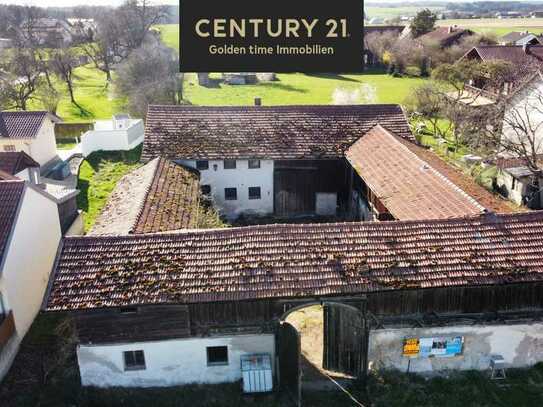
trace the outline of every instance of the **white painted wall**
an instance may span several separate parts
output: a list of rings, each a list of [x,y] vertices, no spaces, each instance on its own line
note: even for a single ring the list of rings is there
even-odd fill
[[[17,335],[16,347],[28,330],[40,308],[47,285],[61,237],[60,223],[56,203],[41,193],[31,188],[26,186],[14,229],[8,242],[3,264],[0,270],[0,290],[2,294],[5,311],[13,311]],[[0,379],[2,370],[5,366],[0,366]]]
[[[498,187],[503,188],[508,192],[508,199],[512,201],[518,205],[522,205],[522,199],[526,192],[527,184],[529,181],[528,177],[521,180],[517,180],[515,184],[515,188],[513,188],[513,176],[508,173],[503,171],[499,171],[497,177],[497,183]]]
[[[95,122],[94,130],[88,131],[81,136],[81,147],[82,153],[85,157],[96,151],[126,151],[134,148],[143,142],[144,136],[144,128],[142,119],[130,120],[130,126],[125,129],[115,129],[112,120],[104,120]]]
[[[502,137],[504,141],[509,141],[516,144],[521,143],[527,143],[525,133],[516,131],[506,122],[523,123],[535,129],[534,135],[528,135],[534,139],[534,150],[538,153],[543,153],[543,79],[538,76],[522,90],[515,95],[505,113],[510,119],[504,119]],[[531,147],[527,147],[529,152],[532,152]]]
[[[103,345],[79,345],[77,351],[82,385],[87,386],[110,387],[114,386],[137,387],[158,387],[180,385],[192,383],[214,383],[233,382],[241,379],[240,359],[242,355],[257,353],[270,353],[274,362],[275,358],[275,340],[273,334],[255,334],[253,335],[238,335],[226,337],[193,338],[123,344]],[[146,364],[146,370],[124,371],[123,351],[143,350]],[[207,366],[207,346],[228,346],[228,365],[212,366]]]
[[[483,370],[488,369],[491,355],[496,354],[502,355],[509,367],[526,367],[543,360],[543,324],[539,323],[531,324],[479,326],[459,326],[423,328],[382,329],[370,331],[369,348],[369,359],[371,368],[397,369],[406,372],[410,358],[402,356],[404,338],[413,337],[443,337],[463,336],[465,341],[462,355],[445,358],[411,358],[409,371],[422,373],[452,369],[459,370]]]
[[[28,139],[20,139],[0,138],[0,151],[5,151],[4,146],[9,145],[15,146],[15,151],[24,151],[42,166],[46,164],[55,158],[57,154],[56,149],[56,142],[54,128],[54,123],[49,119],[45,119],[43,124],[36,138]]]
[[[201,175],[200,182],[201,185],[210,185],[213,202],[216,208],[228,218],[235,218],[243,213],[254,215],[265,215],[273,213],[273,182],[274,164],[273,160],[260,160],[260,168],[256,169],[248,169],[248,160],[236,160],[236,169],[224,169],[224,162],[221,160],[209,160],[209,169],[205,170],[200,170]],[[248,199],[248,187],[261,187],[261,199],[257,200],[253,199]],[[225,200],[224,188],[237,188],[237,200]],[[196,160],[178,160],[179,163],[191,167],[196,168]]]

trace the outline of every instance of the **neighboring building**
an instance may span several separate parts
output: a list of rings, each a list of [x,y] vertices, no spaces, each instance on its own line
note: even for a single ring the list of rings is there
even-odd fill
[[[539,180],[539,185],[535,187],[533,181],[535,177],[534,173],[529,169],[525,160],[521,158],[500,158],[496,160],[496,165],[498,169],[497,182],[497,188],[503,195],[518,205],[526,205],[531,208],[536,209],[541,208],[543,201],[543,175]],[[538,156],[538,162],[541,161],[541,167],[543,170],[543,154]]]
[[[191,168],[184,167],[169,160],[156,158],[146,164],[124,176],[117,184],[108,201],[88,235],[120,235],[150,233],[184,229],[194,229],[199,227],[203,219],[199,218],[203,214],[199,211],[202,201],[199,180],[199,172]]]
[[[6,374],[17,352],[20,343],[32,323],[40,308],[54,262],[61,236],[57,205],[45,192],[27,182],[16,179],[0,180],[0,379]]]
[[[40,184],[40,165],[22,150],[18,152],[0,152],[0,170],[8,174],[36,185]]]
[[[30,35],[37,44],[44,46],[59,48],[68,46],[72,44],[73,39],[71,27],[67,21],[53,18],[41,18],[31,21],[27,21],[21,24],[21,30],[24,34],[22,35]]]
[[[520,46],[531,45],[541,45],[541,41],[536,35],[531,33],[527,31],[521,32],[511,32],[499,38],[498,41],[499,45],[505,46],[508,45]]]
[[[362,378],[369,366],[428,372],[436,370],[465,369],[488,370],[492,355],[501,354],[510,367],[524,367],[543,361],[543,326],[539,320],[543,306],[543,248],[539,243],[543,228],[543,211],[508,215],[489,214],[444,220],[317,224],[290,224],[135,235],[65,238],[51,278],[45,311],[68,313],[75,319],[78,363],[83,386],[157,387],[197,383],[233,382],[241,379],[240,358],[262,353],[270,357],[275,381],[290,386],[287,372],[297,368],[299,359],[296,334],[288,336],[289,325],[283,321],[292,310],[323,303],[330,327],[341,321],[344,310],[352,313],[354,322],[342,333],[324,328],[326,354],[343,361],[352,360],[351,373]],[[344,347],[353,337],[369,346],[367,359],[362,347]],[[432,352],[434,341],[442,352]],[[405,346],[408,338],[414,346]]]
[[[0,151],[7,152],[14,152],[23,151],[43,167],[57,158],[56,143],[54,125],[61,120],[50,113],[43,111],[0,111]]]
[[[423,45],[431,42],[436,43],[442,48],[446,48],[459,43],[461,40],[474,34],[474,32],[468,29],[460,28],[456,26],[447,26],[445,27],[437,27],[432,31],[418,37],[416,41]]]
[[[543,11],[535,11],[531,13],[530,12],[530,17],[533,18],[543,18]]]
[[[133,119],[127,114],[118,114],[113,116],[111,120],[99,120],[94,123],[94,129],[86,132],[81,136],[81,150],[83,155],[87,156],[93,152],[98,151],[127,151],[134,148],[143,142],[144,132],[144,127],[143,120],[139,119]]]
[[[317,215],[347,219],[428,219],[467,216],[482,213],[487,207],[470,196],[452,181],[413,154],[399,141],[404,139],[408,145],[414,142],[407,120],[400,107],[396,105],[360,105],[350,106],[203,107],[171,106],[149,106],[142,160],[146,161],[161,156],[199,170],[202,189],[211,196],[216,207],[230,220],[242,216],[272,216],[283,218]],[[385,173],[389,175],[375,183],[370,179]],[[372,159],[374,154],[379,154],[379,160]],[[397,188],[395,182],[405,183]],[[393,202],[400,202],[401,210]],[[382,143],[387,146],[378,151]]]

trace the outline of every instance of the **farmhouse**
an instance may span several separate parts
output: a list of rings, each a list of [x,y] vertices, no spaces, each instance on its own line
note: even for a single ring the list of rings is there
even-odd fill
[[[505,46],[508,45],[522,46],[529,45],[542,45],[539,37],[527,31],[517,32],[513,31],[499,38],[498,41],[499,45]]]
[[[199,170],[202,191],[211,197],[215,206],[229,219],[245,216],[274,216],[280,218],[319,216],[351,220],[432,219],[476,215],[490,208],[473,197],[410,149],[414,140],[403,112],[398,105],[358,105],[353,106],[199,107],[171,106],[149,106],[142,159],[146,161],[159,156]]]
[[[518,214],[497,215],[493,213],[445,220],[274,225],[137,235],[66,237],[60,249],[44,307],[49,312],[67,312],[75,318],[78,339],[77,352],[82,384],[100,386],[168,386],[195,382],[212,383],[241,380],[241,358],[263,355],[271,361],[273,374],[285,389],[297,392],[299,349],[295,330],[284,320],[291,311],[316,303],[325,305],[325,366],[362,377],[370,365],[422,372],[446,369],[487,369],[493,354],[501,354],[509,366],[527,366],[542,360],[543,327],[538,323],[543,305],[543,241],[543,211]]]
[[[71,45],[73,39],[71,26],[67,21],[53,18],[37,18],[39,19],[26,21],[21,24],[21,28],[23,39],[28,40],[27,36],[28,36],[39,45],[51,47],[62,47]]]
[[[61,119],[45,111],[0,111],[0,151],[9,152],[23,151],[39,164],[42,167],[54,160],[57,156],[56,151],[56,143],[54,129],[55,124]]]
[[[30,183],[16,178],[0,170],[0,379],[6,374],[17,352],[19,345],[29,328],[40,308],[61,236],[59,217],[56,203],[49,195]]]

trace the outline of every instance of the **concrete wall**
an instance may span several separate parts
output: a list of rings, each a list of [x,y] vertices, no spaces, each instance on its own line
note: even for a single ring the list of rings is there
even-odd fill
[[[82,385],[89,386],[109,387],[114,386],[137,387],[172,386],[193,383],[210,383],[233,382],[241,379],[240,357],[245,354],[260,353],[269,353],[274,361],[275,343],[274,334],[262,334],[260,335],[239,335],[227,337],[195,338],[108,345],[80,345],[77,350]],[[124,371],[123,351],[144,350],[146,370]],[[228,346],[228,365],[208,366],[206,346]]]
[[[143,142],[144,136],[144,128],[142,120],[132,120],[132,125],[126,129],[117,130],[113,129],[113,125],[111,121],[105,121],[97,122],[94,130],[88,131],[81,136],[81,145],[82,153],[85,157],[96,151],[127,151],[132,149]]]
[[[0,291],[2,295],[5,311],[13,311],[18,340],[12,346],[17,347],[32,323],[40,308],[55,258],[61,235],[57,204],[42,194],[27,186],[25,189],[15,226],[11,235],[0,271]],[[0,371],[4,370],[0,365]]]
[[[452,369],[463,370],[483,370],[488,369],[491,355],[496,354],[502,355],[509,367],[523,367],[532,365],[543,360],[543,324],[536,323],[532,324],[480,326],[457,326],[426,328],[383,329],[371,331],[369,342],[369,359],[371,368],[397,369],[406,372],[410,358],[402,356],[404,338],[415,337],[442,337],[464,336],[464,345],[462,355],[451,357],[411,358],[409,371],[423,373]]]
[[[274,164],[273,160],[260,160],[260,168],[254,169],[248,169],[248,160],[237,160],[236,165],[236,169],[224,169],[224,162],[221,160],[210,160],[208,170],[200,170],[201,176],[200,185],[210,185],[212,198],[215,206],[219,211],[229,218],[235,218],[243,213],[261,215],[273,214],[273,180]],[[248,187],[261,187],[261,199],[248,200]],[[225,200],[224,188],[237,188],[237,200]],[[184,165],[196,168],[196,160],[179,160],[178,162]]]

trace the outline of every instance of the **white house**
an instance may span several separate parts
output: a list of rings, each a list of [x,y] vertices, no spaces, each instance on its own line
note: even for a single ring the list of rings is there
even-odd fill
[[[17,352],[19,345],[40,309],[61,237],[59,217],[56,202],[40,189],[23,180],[12,178],[0,181],[0,379],[6,374]]]
[[[55,123],[60,122],[59,118],[45,111],[2,111],[0,114],[0,151],[9,152],[23,151],[43,167],[57,158],[56,142],[54,129]]]
[[[128,114],[118,114],[113,116],[111,120],[99,120],[94,123],[94,129],[86,132],[81,137],[81,148],[83,156],[87,156],[95,151],[117,151],[121,150],[126,151],[134,148],[143,142],[144,132],[143,120],[139,119],[132,119]]]

